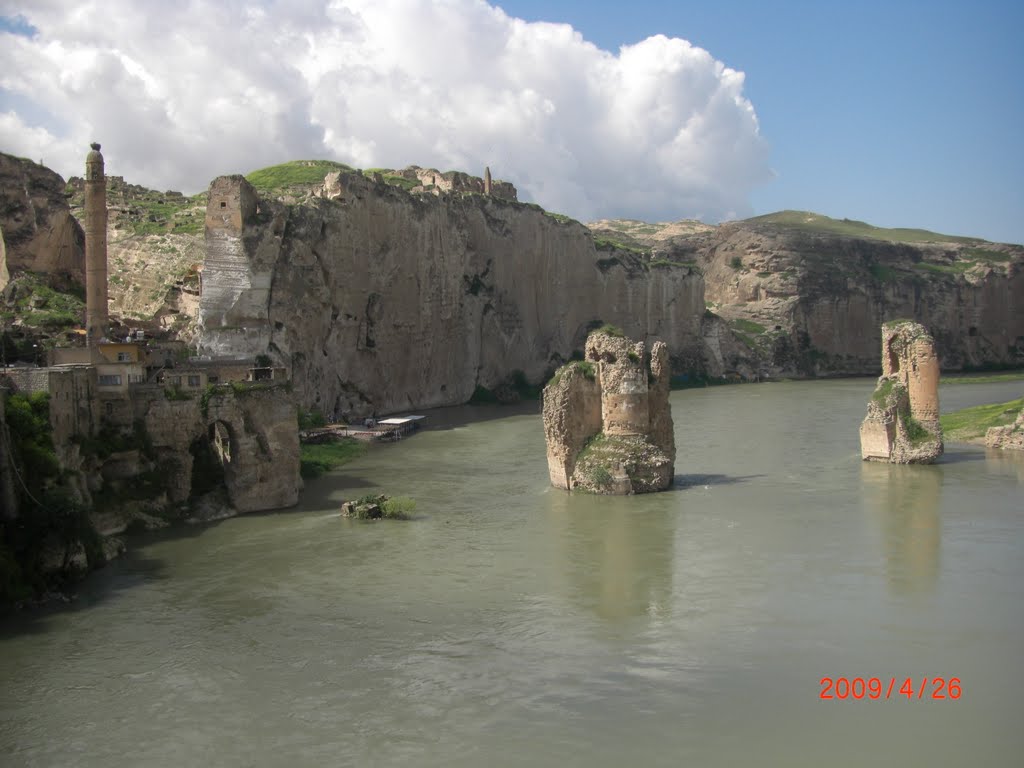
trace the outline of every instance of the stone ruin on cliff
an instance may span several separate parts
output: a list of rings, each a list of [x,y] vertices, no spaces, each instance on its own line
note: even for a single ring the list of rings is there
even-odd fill
[[[867,414],[860,428],[861,453],[864,460],[883,461],[901,464],[934,462],[943,452],[943,441],[939,418],[938,386],[939,369],[934,340],[924,326],[910,321],[893,321],[882,327],[882,373],[868,406]]]
[[[571,362],[561,368],[544,389],[543,415],[550,479],[555,487],[567,489],[578,488],[601,494],[622,495],[664,490],[672,485],[674,474],[675,446],[669,396],[670,371],[668,348],[663,342],[654,342],[648,358],[644,342],[634,342],[615,333],[601,330],[592,333],[586,341],[585,360]]]

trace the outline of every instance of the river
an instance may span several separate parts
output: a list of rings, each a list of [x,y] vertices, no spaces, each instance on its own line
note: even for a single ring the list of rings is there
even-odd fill
[[[0,625],[0,764],[22,766],[454,766],[1019,765],[1024,748],[1020,701],[1024,682],[1024,457],[954,443],[934,467],[895,467],[860,462],[858,432],[874,382],[861,379],[734,386],[676,392],[671,397],[678,446],[675,490],[649,496],[606,498],[562,492],[548,486],[542,426],[535,404],[516,408],[465,407],[432,414],[431,428],[309,483],[299,508],[134,539],[129,554],[86,580],[74,604],[17,616]],[[416,498],[418,520],[351,522],[335,514],[341,500],[377,490]],[[943,385],[939,399],[946,410],[1019,397],[1022,383]],[[879,678],[880,698],[822,700],[822,678]],[[959,679],[959,698],[950,698],[949,678]],[[931,699],[941,676],[946,700]],[[897,692],[912,677],[912,699]]]

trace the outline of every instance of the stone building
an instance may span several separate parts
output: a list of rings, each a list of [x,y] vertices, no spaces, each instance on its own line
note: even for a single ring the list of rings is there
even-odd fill
[[[668,398],[670,377],[668,348],[663,342],[655,342],[648,358],[644,342],[634,342],[614,333],[596,331],[587,338],[584,361],[571,362],[558,371],[545,388],[543,414],[550,479],[554,486],[567,489],[579,488],[599,493],[622,495],[663,490],[671,486],[674,475],[675,450],[673,424]]]
[[[864,460],[883,461],[894,463],[931,463],[943,454],[942,430],[939,421],[938,382],[940,373],[934,340],[925,327],[913,321],[892,321],[882,327],[882,373],[868,407],[867,414],[860,428],[861,453]]]

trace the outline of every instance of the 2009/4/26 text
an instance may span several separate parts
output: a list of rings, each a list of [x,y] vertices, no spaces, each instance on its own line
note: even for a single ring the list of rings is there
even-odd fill
[[[956,700],[961,698],[963,692],[960,678],[924,677],[919,680],[908,677],[902,680],[892,677],[888,681],[875,677],[869,678],[823,677],[819,682],[821,689],[819,698],[824,700],[867,699],[872,700],[889,699],[895,696],[904,696],[908,699]]]

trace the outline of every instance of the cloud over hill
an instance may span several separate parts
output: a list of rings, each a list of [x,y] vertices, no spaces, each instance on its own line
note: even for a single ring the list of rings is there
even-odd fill
[[[199,0],[180,3],[34,1],[31,10],[0,0],[0,14],[8,18],[0,33],[0,150],[43,161],[65,175],[81,175],[88,141],[102,141],[110,172],[149,186],[196,192],[217,174],[246,171],[290,159],[326,157],[361,167],[419,164],[482,173],[484,164],[519,187],[521,197],[578,217],[719,218],[749,214],[748,191],[771,176],[754,109],[743,93],[743,76],[684,40],[655,36],[612,53],[598,49],[568,25],[524,22],[481,0],[273,0],[263,3]]]

